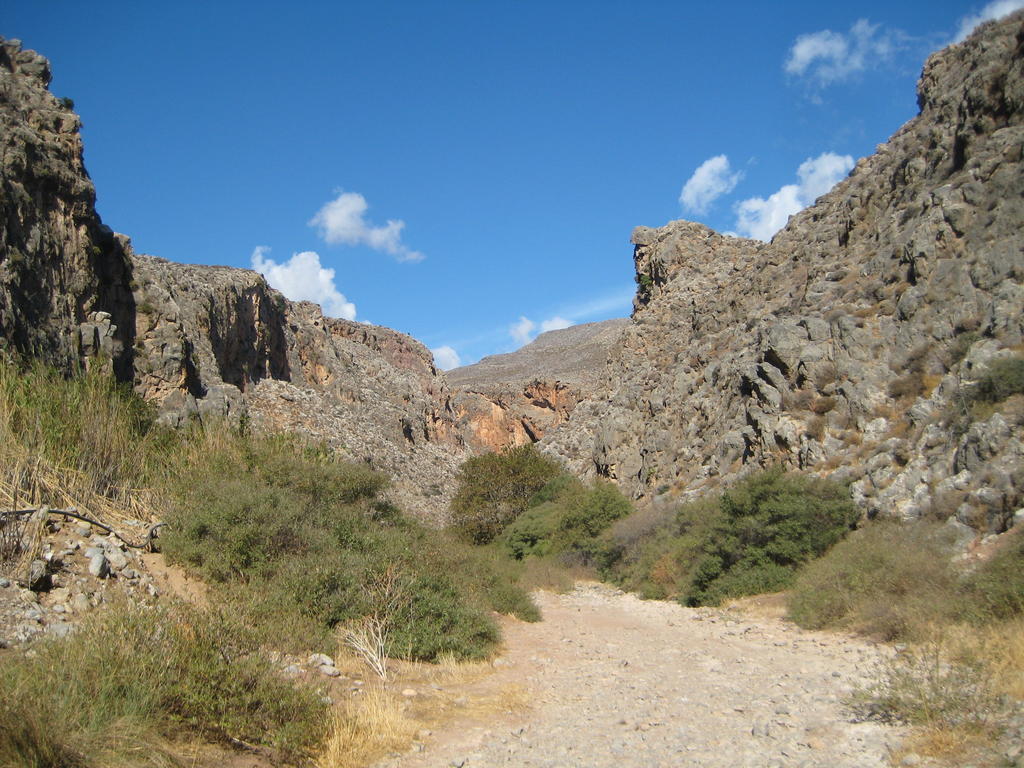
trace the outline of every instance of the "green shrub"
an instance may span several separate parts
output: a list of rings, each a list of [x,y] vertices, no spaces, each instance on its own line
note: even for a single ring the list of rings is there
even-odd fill
[[[325,707],[314,690],[285,681],[259,653],[255,639],[242,623],[221,612],[177,605],[154,607],[120,604],[91,615],[73,636],[36,645],[34,655],[9,653],[0,663],[0,764],[51,766],[122,765],[168,765],[173,763],[159,743],[184,731],[216,740],[236,739],[273,746],[296,758],[310,752],[321,738],[325,724]]]
[[[515,520],[529,505],[532,497],[562,471],[557,461],[540,453],[532,444],[511,448],[501,453],[491,453],[468,459],[460,469],[457,491],[451,503],[451,528],[464,539],[476,544],[485,544],[494,540],[508,524]]]
[[[207,431],[192,437],[190,455],[173,482],[175,510],[169,515],[164,547],[169,557],[198,571],[206,580],[223,585],[221,591],[239,610],[265,627],[267,643],[297,651],[296,642],[329,647],[331,630],[352,620],[383,611],[391,613],[393,652],[429,661],[442,652],[477,659],[493,650],[498,632],[489,610],[512,611],[528,619],[537,612],[526,594],[513,585],[514,578],[495,574],[493,564],[467,554],[469,546],[416,523],[377,498],[385,479],[362,466],[338,461],[325,451],[306,446],[293,438]],[[385,568],[396,569],[403,592],[399,608],[389,607],[371,587]],[[296,641],[288,626],[304,627]]]
[[[990,417],[999,404],[1014,395],[1024,394],[1024,358],[1018,356],[995,360],[974,384],[962,387],[954,396],[945,417],[946,425],[954,435],[959,436],[965,433],[973,422],[981,421]]]
[[[790,584],[797,567],[822,554],[845,535],[852,527],[859,515],[844,487],[828,481],[771,470],[748,477],[723,494],[719,503],[721,515],[710,531],[686,601],[692,605],[716,604],[726,598],[782,589]]]
[[[588,488],[571,476],[563,475],[552,480],[531,499],[532,505],[507,526],[502,534],[502,541],[507,551],[516,559],[521,560],[530,556],[542,557],[554,554],[569,556],[583,565],[596,565],[608,546],[602,534],[617,520],[629,514],[633,506],[611,482],[599,481]]]
[[[545,501],[537,506],[531,507],[525,511],[505,529],[502,538],[504,545],[513,558],[520,560],[530,556],[543,557],[551,554],[552,543],[560,522],[563,509],[555,501]]]
[[[984,374],[971,389],[970,397],[974,402],[991,403],[998,403],[1015,394],[1024,394],[1024,358],[1017,357],[999,359],[992,362]]]
[[[614,522],[627,516],[633,507],[614,484],[600,479],[591,488],[563,499],[563,509],[554,536],[554,551],[574,553],[586,564],[596,564],[604,559],[607,547],[603,534]]]

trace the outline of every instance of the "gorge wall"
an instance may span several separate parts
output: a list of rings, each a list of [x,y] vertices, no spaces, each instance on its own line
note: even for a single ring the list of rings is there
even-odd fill
[[[714,487],[756,467],[778,464],[851,480],[855,498],[869,513],[910,517],[931,513],[998,532],[1011,523],[1024,488],[1024,399],[1019,394],[968,424],[952,419],[965,390],[996,358],[1020,356],[1024,325],[1024,167],[1020,164],[1024,142],[1024,13],[979,28],[967,41],[935,53],[927,62],[917,90],[920,113],[813,206],[795,216],[770,244],[719,235],[702,225],[681,221],[656,229],[640,227],[633,234],[638,289],[632,318],[594,396],[578,404],[567,422],[546,435],[541,444],[583,475],[614,478],[633,497],[686,496]]]
[[[681,221],[632,233],[638,288],[632,320],[579,326],[543,335],[521,351],[451,372],[452,390],[421,343],[392,330],[324,317],[316,305],[288,301],[251,270],[183,265],[133,253],[128,237],[114,234],[95,213],[95,191],[84,168],[78,117],[47,90],[50,74],[46,60],[12,40],[0,43],[0,345],[70,370],[80,365],[106,365],[158,408],[163,422],[224,418],[309,434],[395,477],[395,501],[424,518],[442,520],[457,467],[468,454],[536,440],[583,476],[611,477],[635,498],[684,498],[717,487],[757,467],[777,464],[849,480],[856,499],[870,515],[955,517],[962,523],[998,532],[1020,516],[1024,483],[1024,396],[1016,395],[984,411],[964,409],[964,393],[1000,358],[1019,358],[1024,350],[1024,167],[1024,14],[1017,13],[930,57],[919,84],[920,113],[813,206],[795,216],[770,244],[722,236],[698,224]]]
[[[254,271],[187,265],[133,253],[129,239],[106,228],[95,211],[95,191],[83,164],[79,117],[47,90],[51,69],[44,58],[9,39],[0,46],[0,345],[16,353],[36,357],[69,372],[83,365],[106,365],[158,408],[160,420],[174,426],[192,419],[224,418],[236,423],[244,417],[256,426],[300,432],[326,442],[342,455],[388,473],[393,479],[392,496],[400,505],[423,518],[439,522],[444,517],[455,471],[468,452],[456,425],[446,381],[435,368],[429,351],[413,338],[385,328],[325,317],[314,304],[288,301]]]

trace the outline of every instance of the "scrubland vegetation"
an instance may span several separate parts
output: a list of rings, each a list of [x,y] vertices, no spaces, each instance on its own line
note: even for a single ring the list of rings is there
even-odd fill
[[[492,609],[533,621],[539,614],[525,592],[516,585],[516,564],[417,523],[382,498],[387,479],[363,466],[341,462],[323,448],[289,436],[264,436],[214,423],[171,432],[155,423],[152,411],[129,391],[97,372],[67,379],[42,366],[5,361],[0,367],[0,428],[4,457],[0,489],[8,506],[75,506],[110,523],[154,515],[167,522],[161,541],[166,556],[212,584],[208,606],[184,606],[164,597],[158,607],[121,602],[106,606],[69,638],[38,643],[34,657],[10,652],[0,662],[0,764],[47,766],[138,765],[169,764],[173,743],[195,737],[268,745],[284,760],[308,759],[330,741],[331,716],[314,690],[286,679],[270,663],[271,651],[335,653],[346,628],[368,617],[383,619],[387,653],[393,657],[425,660],[482,658],[494,652],[499,636]]]
[[[523,586],[567,586],[583,572],[648,596],[698,606],[768,591],[788,590],[789,616],[802,627],[841,629],[908,644],[875,686],[853,702],[863,714],[921,724],[935,753],[992,736],[1009,701],[1024,696],[1024,535],[1009,535],[990,557],[974,562],[956,558],[948,527],[933,523],[861,522],[843,485],[776,470],[755,473],[716,496],[676,505],[662,503],[636,510],[612,483],[584,484],[531,445],[470,459],[462,468],[448,532],[425,528],[385,500],[387,479],[366,467],[338,461],[328,450],[288,435],[266,436],[219,424],[167,431],[131,392],[98,373],[67,379],[42,366],[0,364],[0,493],[6,506],[71,505],[111,522],[152,514],[166,521],[164,553],[212,586],[208,605],[114,603],[90,616],[72,637],[38,643],[32,656],[10,651],[0,661],[0,764],[41,766],[170,765],[176,744],[193,739],[266,745],[282,760],[336,764],[345,744],[361,743],[367,754],[396,734],[369,737],[394,713],[329,708],[313,688],[282,677],[270,653],[335,652],[352,628],[377,620],[389,656],[414,660],[481,659],[493,652],[500,637],[490,611],[539,618]],[[1020,360],[998,362],[964,397],[965,418],[1024,389]]]
[[[844,485],[774,469],[753,474],[718,495],[676,505],[661,503],[635,510],[613,485],[600,482],[588,487],[561,470],[556,462],[527,447],[471,460],[464,466],[459,496],[462,535],[528,564],[527,574],[542,575],[535,585],[566,583],[565,569],[580,569],[649,598],[674,599],[691,606],[718,605],[731,598],[788,589],[788,616],[802,627],[857,632],[877,639],[904,643],[904,649],[879,675],[877,684],[857,695],[851,704],[862,716],[903,721],[920,726],[915,749],[947,758],[993,738],[1011,702],[1024,697],[1024,534],[1011,534],[991,556],[977,561],[957,559],[951,528],[936,522],[861,521]],[[993,366],[968,397],[972,408],[984,408],[1018,392],[1019,361],[1012,359]],[[506,492],[470,498],[469,489],[485,488],[487,475],[501,475]],[[483,519],[489,521],[488,536],[477,537]]]

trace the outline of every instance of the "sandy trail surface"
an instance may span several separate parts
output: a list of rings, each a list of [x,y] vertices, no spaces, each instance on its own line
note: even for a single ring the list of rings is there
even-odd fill
[[[538,593],[545,621],[535,624],[511,622],[505,626],[506,650],[486,684],[496,689],[519,687],[527,703],[517,710],[483,717],[470,711],[423,738],[409,754],[378,763],[389,768],[508,766],[573,767],[787,766],[865,767],[890,765],[890,755],[903,736],[902,730],[876,722],[857,722],[842,700],[853,687],[863,684],[888,650],[853,638],[803,631],[775,618],[760,618],[708,609],[689,609],[672,603],[641,600],[603,585],[586,583],[567,594]]]

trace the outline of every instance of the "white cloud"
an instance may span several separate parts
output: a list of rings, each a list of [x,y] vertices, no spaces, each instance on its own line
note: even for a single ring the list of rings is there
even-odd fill
[[[530,339],[535,326],[533,322],[524,316],[521,316],[518,321],[509,327],[509,333],[516,342],[521,345],[527,343]]]
[[[538,324],[525,316],[520,316],[519,320],[509,327],[509,333],[519,346],[523,345],[531,341],[540,333],[567,328],[575,324],[575,322],[560,315],[556,315],[542,321]]]
[[[1024,0],[995,0],[986,5],[977,13],[962,18],[954,42],[961,42],[980,24],[986,21],[996,20],[1024,7]]]
[[[260,245],[252,252],[251,261],[253,269],[263,274],[271,286],[282,292],[287,298],[297,301],[310,301],[320,304],[326,315],[351,320],[355,319],[357,307],[340,292],[335,284],[335,270],[322,267],[318,253],[310,251],[296,253],[286,262],[279,264],[266,256],[270,249]]]
[[[741,235],[767,241],[788,222],[789,217],[811,204],[820,196],[827,192],[850,171],[855,163],[850,155],[841,156],[831,152],[827,152],[801,163],[797,171],[798,183],[785,185],[767,198],[754,197],[738,203],[736,208],[737,218],[736,229]]]
[[[460,355],[450,346],[445,345],[430,350],[438,367],[446,371],[460,366],[461,362]]]
[[[785,72],[793,75],[806,78],[821,87],[843,80],[891,56],[896,46],[896,40],[902,33],[894,32],[879,32],[879,25],[873,25],[866,19],[859,19],[846,34],[829,30],[824,30],[799,36],[791,48],[784,65]]]
[[[574,324],[572,321],[557,315],[542,322],[540,328],[541,332],[545,332],[554,330],[558,330],[570,327]]]
[[[683,186],[679,199],[680,204],[684,209],[697,214],[705,214],[711,203],[719,197],[732,191],[743,176],[742,171],[732,172],[726,155],[722,154],[709,158],[700,165]]]
[[[852,157],[848,155],[841,156],[831,152],[824,152],[816,158],[805,160],[799,167],[797,173],[799,181],[799,198],[804,206],[810,205],[819,197],[827,192],[849,173],[855,164]]]
[[[373,226],[364,218],[369,206],[362,195],[354,192],[341,192],[338,197],[324,205],[308,223],[319,228],[320,235],[328,244],[366,245],[375,250],[382,251],[394,256],[400,261],[416,262],[424,259],[424,254],[410,249],[400,240],[405,224],[403,220],[388,220],[384,226]]]

